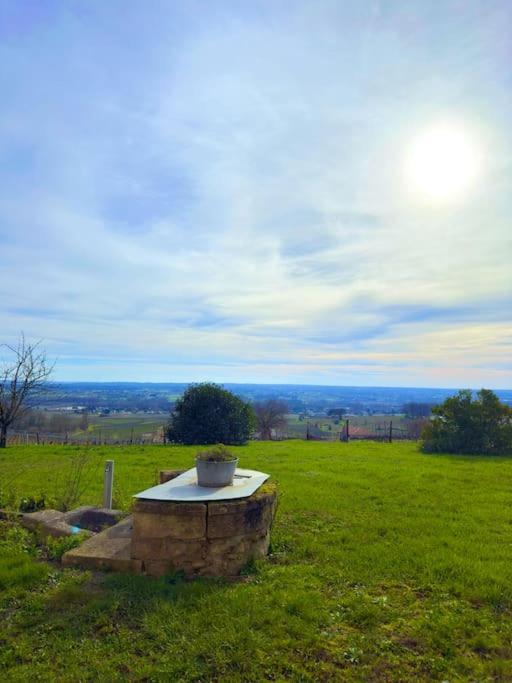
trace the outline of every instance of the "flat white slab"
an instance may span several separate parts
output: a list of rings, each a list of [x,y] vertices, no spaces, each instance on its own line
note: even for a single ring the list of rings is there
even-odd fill
[[[243,498],[250,496],[271,476],[258,471],[236,468],[233,485],[216,488],[198,486],[196,467],[163,484],[155,486],[133,496],[138,499],[165,501],[202,502]]]

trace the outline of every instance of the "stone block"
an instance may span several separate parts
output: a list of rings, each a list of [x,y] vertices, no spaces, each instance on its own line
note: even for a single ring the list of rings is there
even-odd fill
[[[62,559],[63,566],[68,567],[76,566],[94,570],[111,570],[138,573],[142,573],[142,562],[130,556],[132,524],[131,518],[127,518],[100,533],[94,535],[79,546],[65,553]]]
[[[169,504],[169,509],[163,514],[159,513],[143,512],[136,507],[133,514],[134,524],[134,539],[145,538],[154,538],[158,539],[167,538],[186,540],[203,538],[206,534],[206,506],[202,504],[180,506],[176,504]]]
[[[65,514],[55,510],[48,509],[30,513],[23,513],[21,517],[21,522],[24,527],[36,533],[39,540],[43,542],[48,537],[61,537],[71,535],[75,533],[75,531],[65,518]],[[91,533],[87,531],[83,532],[87,534]]]
[[[274,516],[276,494],[267,496],[263,496],[254,500],[250,498],[245,501],[238,502],[234,505],[223,503],[212,503],[208,505],[208,512],[207,535],[209,539],[226,537],[239,535],[269,528]]]
[[[142,564],[142,571],[149,576],[157,577],[161,577],[166,575],[175,571],[172,564],[169,560],[144,560]]]
[[[134,513],[143,512],[159,515],[169,515],[173,516],[177,515],[185,517],[187,516],[191,517],[195,515],[206,515],[205,511],[206,507],[205,503],[186,503],[138,499],[133,506]]]
[[[187,576],[196,576],[205,575],[205,571],[206,563],[204,559],[193,559],[192,556],[185,556],[180,559],[148,559],[142,561],[142,572],[151,576],[159,577],[179,571],[184,573]]]
[[[200,573],[205,576],[236,576],[244,566],[252,560],[263,557],[267,554],[270,540],[270,534],[267,530],[262,532],[255,532],[251,534],[228,538],[211,540],[209,544],[209,550],[205,566]]]
[[[162,539],[132,538],[131,555],[133,558],[145,560],[164,560],[168,559],[173,565],[177,567],[186,562],[200,566],[204,564],[207,554],[208,547],[205,540],[187,541],[165,538]]]

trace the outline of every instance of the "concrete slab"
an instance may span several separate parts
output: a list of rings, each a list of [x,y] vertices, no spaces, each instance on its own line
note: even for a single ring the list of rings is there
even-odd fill
[[[47,537],[59,537],[71,535],[81,531],[67,522],[64,513],[50,509],[46,509],[31,513],[23,513],[21,517],[21,524],[26,528],[36,533],[40,541],[44,541]],[[91,533],[86,530],[85,533]]]
[[[197,485],[197,473],[195,467],[169,481],[136,494],[135,498],[140,499],[166,501],[203,502],[218,500],[228,500],[249,497],[268,479],[269,475],[261,472],[245,469],[236,469],[233,485],[216,488],[202,487]]]
[[[140,573],[142,569],[142,562],[131,558],[132,516],[130,516],[113,526],[93,536],[78,547],[71,550],[64,554],[62,558],[62,565],[66,567],[78,567],[95,570],[110,570]]]

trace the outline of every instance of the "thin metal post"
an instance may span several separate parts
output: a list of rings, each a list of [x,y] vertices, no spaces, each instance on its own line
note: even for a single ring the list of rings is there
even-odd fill
[[[114,460],[109,460],[105,462],[104,479],[103,504],[103,508],[112,509],[112,493],[113,487],[114,465]]]

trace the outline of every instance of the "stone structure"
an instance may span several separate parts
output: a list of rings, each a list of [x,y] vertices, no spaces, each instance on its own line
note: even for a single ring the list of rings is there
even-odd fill
[[[243,567],[252,560],[267,555],[270,539],[270,531],[277,504],[276,485],[268,481],[249,497],[222,501],[184,502],[139,499],[135,502],[133,514],[114,526],[94,535],[79,546],[65,553],[62,560],[64,566],[75,566],[93,569],[121,571],[158,576],[182,570],[187,576],[230,577],[238,575]],[[160,472],[160,483],[164,483],[183,473],[180,469]]]
[[[142,574],[142,563],[131,559],[130,554],[132,530],[132,519],[130,515],[113,526],[93,535],[77,547],[65,553],[62,558],[62,564],[66,567],[77,567],[94,570],[106,570]]]
[[[134,507],[131,558],[141,563],[142,571],[150,575],[159,576],[175,571],[181,571],[190,576],[235,576],[248,562],[267,555],[270,539],[270,530],[277,504],[277,492],[274,484],[267,482],[248,498],[223,501],[210,501],[196,503],[147,500],[137,499]],[[162,484],[182,473],[179,471],[161,472],[160,480]]]
[[[46,509],[30,513],[21,513],[21,524],[30,530],[35,532],[40,541],[44,542],[47,537],[61,537],[75,534],[79,530],[85,535],[115,525],[126,515],[121,511],[88,506],[84,506],[65,513],[51,509]]]
[[[66,521],[64,513],[51,509],[45,509],[31,513],[23,513],[21,520],[22,525],[26,528],[34,532],[40,542],[45,542],[47,537],[62,537],[74,534],[73,526]]]

